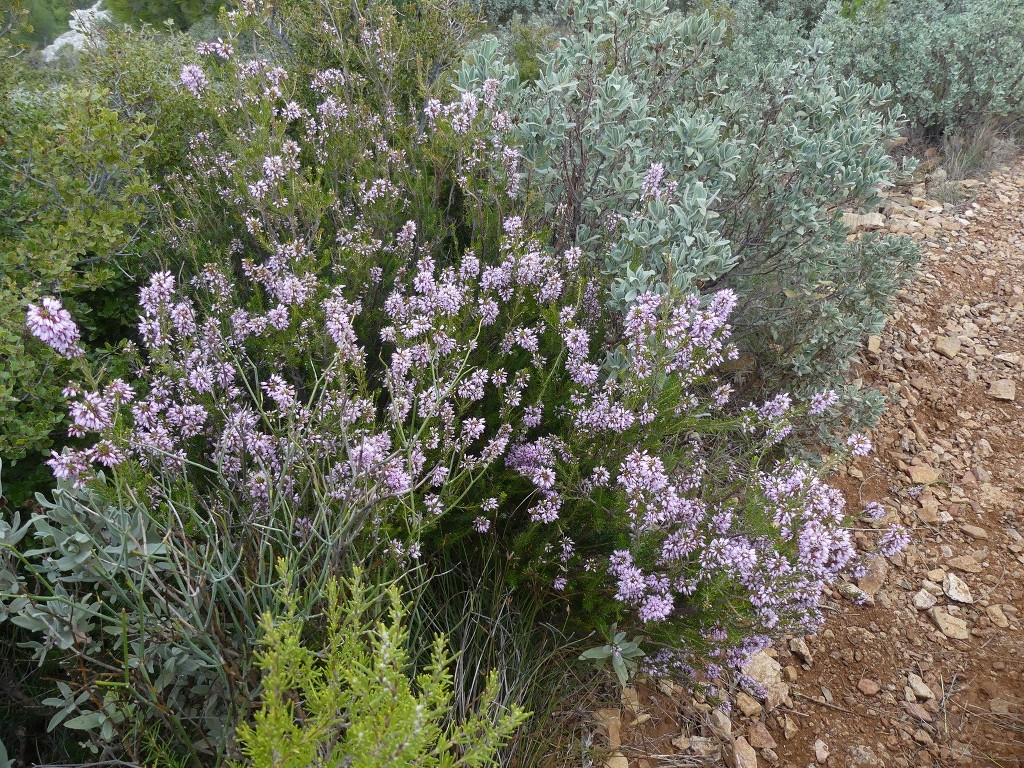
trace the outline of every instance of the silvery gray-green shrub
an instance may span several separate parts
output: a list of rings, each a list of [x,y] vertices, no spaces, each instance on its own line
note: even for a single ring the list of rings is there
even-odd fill
[[[868,13],[861,13],[851,20],[826,13],[814,34],[830,37],[835,43],[834,59],[839,70],[870,83],[889,83],[916,130],[929,137],[964,128],[989,117],[1019,121],[1024,117],[1024,1],[1004,0],[995,3],[984,0],[900,0]]]
[[[664,0],[590,0],[573,6],[563,21],[565,31],[550,54],[541,54],[541,77],[523,85],[493,39],[483,39],[459,75],[464,90],[489,78],[501,79],[518,122],[518,135],[529,171],[523,194],[536,196],[552,223],[555,248],[578,247],[613,283],[610,300],[624,316],[636,298],[648,291],[736,289],[740,297],[735,335],[755,362],[747,381],[756,388],[802,392],[847,384],[847,370],[865,336],[879,330],[891,295],[909,280],[917,255],[908,241],[871,237],[849,240],[841,212],[868,210],[900,172],[883,145],[898,134],[900,116],[891,108],[892,88],[847,80],[829,65],[829,44],[806,44],[787,58],[732,77],[721,67],[728,25],[709,12],[691,15],[670,11]],[[878,415],[878,397],[861,392],[853,409],[869,420]]]
[[[832,43],[831,59],[836,70],[865,82],[891,85],[895,99],[907,113],[912,131],[920,137],[937,138],[946,133],[960,131],[984,120],[1019,121],[1024,114],[1024,2],[1013,0],[994,3],[983,0],[873,0],[866,2],[803,0],[767,4],[758,0],[729,0],[716,6],[729,23],[730,41],[726,67],[732,72],[748,72],[758,62],[783,60],[793,48],[815,38]]]

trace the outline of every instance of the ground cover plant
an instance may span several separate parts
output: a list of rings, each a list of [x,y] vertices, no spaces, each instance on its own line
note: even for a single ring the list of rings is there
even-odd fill
[[[531,20],[515,46],[488,35],[473,10],[458,4],[248,0],[225,12],[209,40],[150,31],[109,33],[83,77],[117,126],[141,126],[149,143],[129,169],[148,180],[137,299],[120,307],[138,320],[121,345],[98,357],[74,285],[54,280],[14,299],[17,344],[68,402],[67,431],[46,463],[59,482],[28,508],[5,507],[0,522],[0,622],[19,651],[59,680],[44,703],[71,756],[195,765],[300,760],[357,757],[361,726],[380,715],[357,704],[363,693],[397,715],[374,735],[439,764],[528,764],[540,761],[511,727],[557,695],[567,676],[539,670],[554,657],[600,661],[609,680],[667,674],[716,695],[738,680],[744,659],[780,634],[815,628],[825,588],[858,567],[853,529],[864,528],[884,555],[899,550],[906,532],[878,527],[881,507],[848,510],[824,477],[830,463],[871,448],[857,428],[879,405],[844,389],[850,362],[917,258],[902,240],[848,237],[841,212],[870,206],[899,170],[883,149],[900,127],[890,88],[851,80],[832,65],[828,46],[805,45],[746,74],[728,14],[673,12],[656,0],[589,0],[561,17]],[[817,422],[839,438],[822,468],[793,459]],[[335,674],[351,658],[386,667],[385,681]],[[407,741],[417,702],[429,710],[426,742]],[[288,741],[298,752],[269,757],[266,745]],[[32,146],[26,128],[0,151]]]

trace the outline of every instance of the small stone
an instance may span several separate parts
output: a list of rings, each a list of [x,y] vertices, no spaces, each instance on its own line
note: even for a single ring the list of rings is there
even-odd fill
[[[945,570],[941,568],[934,568],[936,569],[931,569],[926,572],[926,578],[930,581],[938,583],[942,582],[946,574]]]
[[[710,713],[711,726],[714,731],[720,735],[726,737],[730,736],[732,732],[732,722],[728,715],[717,708]]]
[[[782,682],[778,682],[767,686],[767,694],[764,706],[767,711],[772,711],[789,700],[790,689],[788,685]]]
[[[787,714],[785,714],[783,722],[783,734],[786,740],[790,740],[798,734],[799,728],[794,720]]]
[[[814,743],[815,760],[820,764],[826,763],[830,754],[827,744],[822,739],[817,739]]]
[[[869,335],[867,345],[867,349],[870,354],[878,354],[881,349],[881,344],[882,340],[880,336],[876,335]]]
[[[851,231],[858,232],[881,229],[885,226],[886,221],[884,215],[877,213],[871,213],[862,215],[854,213],[844,213],[842,217],[844,223]]]
[[[1000,605],[988,605],[986,609],[986,614],[994,626],[1001,628],[1005,628],[1009,627],[1009,621]]]
[[[804,662],[810,664],[813,659],[813,653],[804,638],[792,638],[789,643],[790,651]]]
[[[994,698],[989,703],[989,708],[991,712],[1001,714],[1010,714],[1013,710],[1018,700],[1014,698]]]
[[[936,340],[934,346],[935,351],[950,359],[954,358],[960,350],[962,345],[960,340],[956,337],[952,336],[939,336]]]
[[[863,677],[857,684],[857,689],[867,696],[874,696],[879,692],[881,687],[878,682]]]
[[[935,606],[937,602],[936,598],[924,588],[914,595],[913,600],[913,606],[919,610],[927,610]]]
[[[888,564],[884,557],[873,555],[866,558],[866,573],[862,577],[858,579],[858,585],[861,590],[870,596],[874,597],[884,584],[888,574]]]
[[[976,574],[981,573],[983,569],[980,563],[973,557],[969,555],[962,555],[950,559],[946,561],[949,566],[953,568],[964,572]]]
[[[734,699],[737,706],[744,715],[748,717],[757,717],[762,712],[762,708],[761,704],[750,696],[743,692],[739,692]]]
[[[629,759],[620,752],[616,751],[607,756],[604,762],[604,768],[629,768]]]
[[[934,742],[929,734],[923,729],[917,729],[913,734],[914,740],[923,745],[930,745]]]
[[[632,687],[623,688],[620,700],[623,708],[628,712],[635,715],[640,712],[641,708],[639,694],[636,688]]]
[[[720,754],[720,745],[718,741],[712,738],[695,736],[690,738],[689,752],[701,756],[708,756]]]
[[[927,497],[923,496],[919,501],[920,507],[917,511],[917,515],[921,521],[927,524],[934,524],[938,523],[940,519],[938,502],[939,501],[929,494]]]
[[[733,746],[733,762],[734,768],[757,768],[758,761],[756,753],[753,748],[743,736],[737,738]]]
[[[781,665],[764,651],[761,651],[751,657],[743,668],[743,672],[765,687],[781,681]]]
[[[923,680],[919,675],[910,672],[908,679],[909,686],[917,698],[925,700],[934,699],[935,697],[934,693],[928,685]]]
[[[939,478],[939,473],[932,467],[925,465],[913,465],[908,468],[908,473],[912,482],[918,485],[928,485],[937,482]]]
[[[884,768],[884,763],[882,763],[871,748],[863,745],[859,745],[850,748],[850,758],[847,764],[849,768]]]
[[[953,573],[947,573],[943,581],[943,591],[951,599],[961,603],[972,604],[974,601],[973,596],[969,587],[962,579]]]
[[[867,593],[856,585],[845,582],[838,582],[835,587],[842,595],[852,602],[859,605],[874,605],[875,600],[873,596]]]
[[[976,540],[985,539],[989,539],[989,534],[984,528],[977,526],[964,524],[960,527],[967,535]]]
[[[1003,379],[992,382],[988,393],[990,397],[994,399],[1011,402],[1015,400],[1015,381],[1007,379]]]
[[[598,725],[604,730],[609,742],[609,749],[613,750],[618,749],[621,744],[621,714],[619,708],[603,708],[594,712],[594,718]]]
[[[910,715],[918,719],[929,723],[933,721],[933,715],[923,706],[916,701],[910,702],[904,702],[903,706]],[[912,690],[910,695],[913,695]]]
[[[759,721],[754,721],[747,730],[747,739],[752,746],[757,749],[775,749],[778,745],[765,725]]]
[[[929,614],[940,631],[947,637],[957,640],[966,640],[970,638],[970,634],[966,622],[962,619],[952,615],[945,610],[937,607],[930,609]]]
[[[678,751],[683,752],[688,750],[690,746],[690,738],[685,733],[671,740],[671,743]]]

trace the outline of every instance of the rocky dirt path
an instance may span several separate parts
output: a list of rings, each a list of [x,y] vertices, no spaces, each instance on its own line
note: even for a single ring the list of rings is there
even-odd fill
[[[961,191],[976,196],[955,207],[912,194],[891,196],[884,211],[887,229],[921,240],[924,254],[919,281],[903,295],[884,335],[870,340],[865,380],[892,392],[894,401],[874,436],[875,455],[856,463],[839,479],[853,510],[878,500],[889,509],[888,523],[898,520],[913,530],[913,543],[901,557],[871,560],[869,573],[842,594],[867,603],[856,608],[837,595],[832,618],[820,635],[787,643],[762,664],[788,686],[789,698],[767,715],[748,704],[748,741],[758,750],[761,764],[792,766],[822,765],[849,768],[928,766],[1024,766],[1024,642],[1020,611],[1024,609],[1024,430],[1024,373],[1024,160],[996,171],[983,185],[970,181]]]
[[[1024,375],[1024,158],[985,179],[956,185],[965,202],[948,206],[928,198],[924,185],[891,194],[881,215],[864,219],[862,227],[884,227],[922,242],[921,278],[903,294],[883,336],[870,339],[863,379],[892,392],[894,402],[873,436],[876,451],[832,479],[845,490],[852,510],[878,500],[889,510],[879,527],[899,520],[913,532],[913,542],[901,556],[873,559],[865,577],[836,591],[828,605],[829,622],[817,636],[790,640],[756,658],[753,671],[770,689],[766,702],[739,695],[731,720],[703,705],[684,707],[672,687],[626,692],[621,708],[601,710],[600,738],[616,750],[605,762],[606,768],[719,765],[741,768],[756,766],[858,768],[1024,766]]]

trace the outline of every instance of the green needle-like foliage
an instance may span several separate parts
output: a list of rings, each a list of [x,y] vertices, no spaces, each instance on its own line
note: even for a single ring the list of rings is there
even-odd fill
[[[279,616],[265,615],[257,663],[264,675],[263,702],[252,723],[240,726],[237,733],[244,753],[255,768],[305,768],[309,766],[345,765],[351,768],[477,767],[494,765],[496,752],[528,715],[518,708],[496,711],[497,678],[491,674],[477,710],[460,724],[449,720],[453,697],[450,656],[443,635],[435,639],[430,662],[423,673],[410,678],[408,611],[395,586],[379,591],[365,584],[358,572],[350,579],[329,581],[326,592],[326,624],[321,635],[313,632],[319,652],[302,639],[306,623],[298,616],[298,600],[292,590],[281,591],[283,611]],[[384,607],[386,618],[376,618]]]

